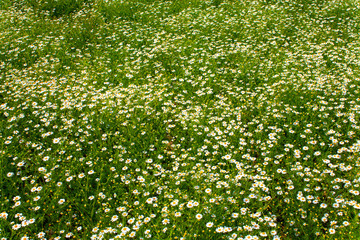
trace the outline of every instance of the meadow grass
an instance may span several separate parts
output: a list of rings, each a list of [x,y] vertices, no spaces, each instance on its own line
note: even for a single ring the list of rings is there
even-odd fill
[[[360,2],[347,0],[301,0],[297,1],[277,0],[170,0],[166,1],[136,0],[2,0],[0,7],[0,239],[231,239],[360,239],[360,157]]]

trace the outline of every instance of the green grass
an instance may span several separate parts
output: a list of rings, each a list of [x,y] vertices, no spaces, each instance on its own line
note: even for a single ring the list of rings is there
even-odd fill
[[[282,239],[360,239],[360,174],[359,167],[360,137],[359,1],[220,0],[203,1],[95,0],[0,1],[0,169],[0,239]]]

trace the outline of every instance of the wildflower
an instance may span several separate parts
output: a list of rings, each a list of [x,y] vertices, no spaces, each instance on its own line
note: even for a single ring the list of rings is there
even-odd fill
[[[165,219],[161,222],[165,225],[166,225],[170,223],[170,220],[169,219]]]
[[[72,234],[74,233],[70,232],[66,234],[65,237],[66,238],[70,238],[74,235]]]
[[[320,208],[326,208],[327,206],[327,204],[323,203],[321,203],[320,206]]]
[[[45,233],[43,232],[41,232],[37,234],[38,239],[39,238],[41,238],[45,237]]]
[[[321,154],[321,152],[319,151],[317,151],[313,154],[316,156],[322,155]]]
[[[129,224],[133,224],[135,222],[135,218],[131,218],[127,221],[128,223]]]
[[[231,157],[231,155],[225,155],[224,158],[225,160],[229,160]]]
[[[16,224],[12,226],[13,231],[14,230],[19,230],[17,229],[21,228],[21,224]]]
[[[8,216],[8,213],[4,212],[0,213],[0,218],[5,219],[6,220]]]
[[[206,227],[210,228],[215,224],[212,222],[208,222],[206,225]]]
[[[173,200],[171,203],[171,206],[176,206],[177,205],[179,201],[176,199],[177,200]]]
[[[217,233],[221,233],[225,230],[224,229],[223,227],[220,227],[216,228],[216,230]]]

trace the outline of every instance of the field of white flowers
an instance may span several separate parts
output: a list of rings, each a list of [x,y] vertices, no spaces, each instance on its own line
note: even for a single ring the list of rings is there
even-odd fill
[[[360,2],[356,0],[189,0],[1,0],[0,8],[0,240],[49,239],[194,239],[205,240],[232,239],[360,239]]]

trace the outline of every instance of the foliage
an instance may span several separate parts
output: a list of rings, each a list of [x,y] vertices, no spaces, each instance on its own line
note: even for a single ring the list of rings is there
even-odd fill
[[[359,2],[353,1],[220,0],[163,1],[137,0],[130,1],[112,0],[18,0],[0,2],[0,174],[0,239],[298,239],[359,239],[360,179],[360,133]]]

